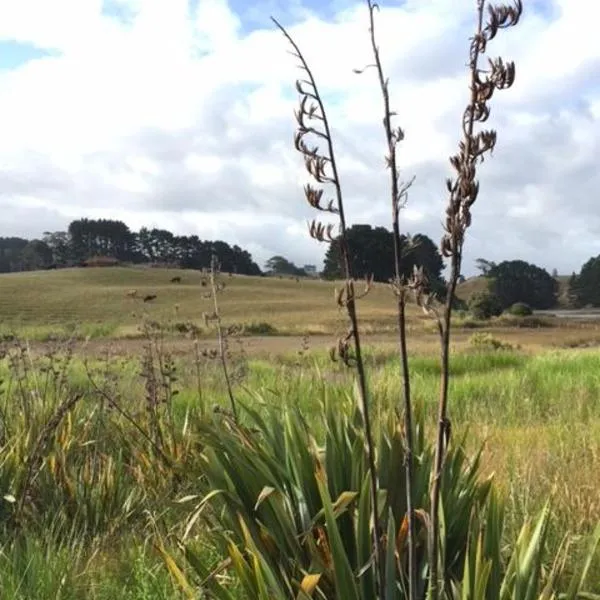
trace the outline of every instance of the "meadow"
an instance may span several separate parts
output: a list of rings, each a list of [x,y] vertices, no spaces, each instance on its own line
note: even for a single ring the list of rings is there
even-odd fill
[[[106,268],[6,275],[0,279],[0,308],[4,314],[0,399],[0,599],[193,598],[206,597],[206,580],[217,578],[234,597],[245,597],[212,540],[212,533],[197,511],[206,475],[206,421],[230,418],[228,393],[216,355],[215,330],[200,317],[211,308],[201,273],[181,271],[182,284],[169,283],[175,272],[148,269]],[[456,320],[451,362],[450,415],[456,444],[463,438],[470,457],[483,447],[478,477],[492,476],[507,505],[506,544],[515,537],[524,520],[537,514],[551,497],[553,517],[549,529],[548,570],[568,531],[572,534],[563,579],[580,565],[587,541],[600,519],[598,496],[600,465],[600,330],[596,323],[547,318],[495,320],[479,324],[460,314]],[[330,361],[327,348],[343,330],[343,319],[335,307],[334,282],[230,276],[224,275],[226,286],[219,298],[224,322],[236,326],[229,337],[228,363],[233,393],[249,426],[261,417],[301,415],[319,444],[325,439],[331,407],[339,419],[352,414],[353,374],[343,363]],[[378,437],[400,405],[401,393],[394,328],[394,303],[390,290],[381,283],[360,304],[361,317],[365,324],[366,362]],[[409,306],[410,362],[414,403],[427,430],[434,428],[440,369],[435,334],[427,317],[413,305]],[[587,589],[600,594],[600,562],[597,557],[590,568]],[[130,289],[158,295],[155,303],[144,303],[125,296]],[[173,323],[195,322],[197,331],[180,331]]]

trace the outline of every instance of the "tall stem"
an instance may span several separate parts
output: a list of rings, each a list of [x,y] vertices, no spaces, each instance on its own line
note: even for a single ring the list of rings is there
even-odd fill
[[[217,333],[219,361],[220,361],[225,381],[231,409],[235,423],[238,423],[238,415],[237,406],[233,392],[227,361],[225,341],[223,332],[217,297],[218,289],[215,272],[216,272],[216,261],[213,259],[211,266],[210,275],[211,288],[213,297],[214,315]]]
[[[464,232],[458,226],[451,232],[452,240],[451,272],[447,285],[444,312],[440,332],[440,357],[441,361],[440,392],[438,408],[438,418],[433,480],[431,491],[431,504],[430,561],[430,600],[437,600],[440,596],[439,565],[439,516],[442,473],[450,431],[450,424],[448,420],[448,393],[450,373],[449,364],[452,304],[461,267]],[[477,102],[477,69],[480,52],[480,44],[475,44],[470,59],[470,103],[467,110],[468,118],[463,127],[464,134],[463,169],[469,168],[466,162],[470,161]],[[483,13],[485,0],[477,0],[478,23],[475,38],[481,37],[483,29]]]
[[[310,131],[326,141],[328,156],[323,161],[327,161],[331,169],[331,177],[310,173],[320,182],[326,181],[333,184],[335,191],[335,211],[338,215],[340,232],[339,241],[346,283],[345,305],[350,322],[355,355],[360,411],[362,415],[365,439],[365,451],[369,472],[370,493],[372,510],[374,562],[377,585],[377,598],[383,598],[385,593],[385,577],[383,547],[381,541],[381,529],[378,506],[378,480],[376,466],[376,453],[369,407],[369,398],[358,323],[354,285],[347,234],[347,226],[342,192],[329,122],[314,76],[299,47],[283,26],[272,18],[273,21],[282,32],[294,50],[308,78],[308,83],[312,89],[311,93],[303,93],[299,82],[296,87],[304,96],[304,100],[309,97],[316,102],[320,114],[317,118],[322,124],[324,131],[320,133],[311,128]],[[300,126],[306,114],[303,101],[298,115]],[[316,157],[311,154],[308,161]],[[313,114],[308,118],[314,118]],[[315,171],[319,170],[317,165]]]
[[[390,171],[395,278],[398,289],[397,317],[399,342],[399,354],[402,375],[405,441],[405,480],[408,523],[408,588],[410,600],[416,600],[416,563],[414,538],[415,532],[415,518],[413,506],[413,456],[414,452],[412,406],[411,398],[410,375],[408,361],[405,311],[406,299],[401,283],[402,276],[401,263],[402,244],[400,234],[399,220],[400,196],[396,146],[401,137],[392,130],[390,105],[388,84],[384,76],[383,69],[375,34],[374,13],[375,6],[371,0],[367,0],[369,11],[371,44],[384,105],[384,117],[383,121],[388,150],[387,160]]]

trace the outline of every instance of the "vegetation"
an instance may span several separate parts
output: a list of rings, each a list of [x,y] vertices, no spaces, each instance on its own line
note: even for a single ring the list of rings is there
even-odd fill
[[[313,72],[289,32],[276,21],[304,71],[296,86],[299,96],[294,143],[314,183],[304,186],[307,203],[338,223],[312,221],[309,234],[335,250],[339,271],[335,300],[345,328],[329,352],[311,351],[308,335],[294,354],[250,358],[241,335],[249,329],[272,333],[279,330],[261,319],[240,326],[226,320],[240,316],[235,281],[242,298],[256,279],[223,275],[216,243],[207,268],[192,281],[158,272],[164,289],[189,289],[196,310],[206,300],[202,328],[176,306],[166,320],[137,307],[141,338],[137,358],[88,353],[71,338],[63,345],[35,348],[7,336],[0,349],[0,588],[12,598],[155,598],[423,600],[596,600],[600,578],[597,488],[587,485],[596,473],[600,427],[600,353],[579,351],[531,355],[489,331],[476,332],[459,353],[451,343],[458,322],[454,316],[465,238],[479,190],[477,167],[496,145],[496,132],[477,130],[488,117],[494,92],[513,86],[515,65],[496,58],[482,71],[480,64],[497,32],[518,24],[523,7],[477,3],[476,30],[469,47],[469,99],[463,115],[458,153],[449,159],[455,177],[447,179],[448,202],[439,253],[449,269],[445,281],[424,265],[434,244],[401,236],[402,214],[413,181],[402,181],[396,151],[405,133],[393,123],[388,84],[375,36],[376,4],[368,0],[372,63],[381,92],[392,218],[390,273],[377,285],[352,238],[330,124]],[[513,261],[489,265],[487,275],[502,307],[512,295],[537,307],[557,294],[536,266]],[[119,222],[80,223],[62,237],[79,253],[97,243],[96,260],[105,265],[135,251]],[[387,352],[368,348],[362,307],[383,292],[394,309],[394,343]],[[298,308],[301,285],[331,292],[331,283],[290,279],[280,313],[311,317],[319,303]],[[410,344],[418,311],[434,332],[437,347],[418,355]],[[122,272],[128,283],[144,269],[73,270],[106,290],[108,278]],[[122,300],[152,308],[159,291],[129,289]],[[167,342],[174,331],[185,335],[185,352],[179,357]],[[544,322],[536,317],[501,317],[521,326]],[[278,280],[262,280],[262,292],[282,289]],[[12,274],[2,278],[11,285],[32,275]],[[491,293],[477,304],[482,310],[494,302]],[[325,188],[332,190],[333,199],[324,202]],[[365,275],[364,290],[358,286],[357,275]],[[59,281],[64,271],[45,275]],[[109,242],[106,228],[119,234]],[[44,298],[47,313],[53,301]]]
[[[265,266],[267,273],[273,275],[285,275],[298,277],[302,276],[306,276],[306,272],[284,257],[278,255],[270,258],[267,262]]]
[[[495,265],[487,271],[486,275],[490,280],[489,286],[490,292],[497,296],[503,309],[508,308],[517,302],[528,303],[533,309],[548,309],[556,306],[558,293],[558,282],[545,270],[521,260],[505,261]]]
[[[394,234],[385,228],[358,224],[347,228],[347,236],[349,251],[350,265],[355,276],[362,279],[372,277],[374,281],[388,282],[396,276],[394,266]],[[442,285],[442,273],[444,266],[439,250],[430,238],[420,233],[411,237],[400,234],[398,251],[401,258],[401,275],[406,278],[412,275],[414,267],[423,267],[431,285],[438,291]],[[324,263],[323,276],[328,279],[343,279],[344,273],[339,240],[335,239],[328,245]]]
[[[468,303],[468,309],[476,319],[487,319],[502,314],[503,310],[502,305],[498,296],[490,292],[478,292],[471,296]]]
[[[591,306],[594,307],[600,307],[600,255],[594,258],[591,258],[582,266],[581,271],[578,275],[574,274],[569,281],[569,297],[573,305],[577,307]]]
[[[525,317],[529,316],[533,314],[533,310],[528,304],[521,302],[517,302],[511,306],[508,310],[509,314],[520,317]]]
[[[0,272],[12,272],[75,266],[113,266],[120,263],[167,265],[191,269],[210,268],[212,255],[217,255],[224,271],[250,275],[260,275],[261,271],[248,252],[236,245],[232,247],[222,241],[204,241],[195,236],[177,236],[166,230],[141,228],[137,233],[131,231],[125,223],[116,220],[98,219],[79,219],[71,222],[66,232],[46,232],[41,240],[28,241],[21,238],[0,238]]]

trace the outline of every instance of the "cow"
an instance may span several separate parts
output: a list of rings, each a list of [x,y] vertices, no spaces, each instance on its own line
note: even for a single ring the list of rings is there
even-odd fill
[[[143,298],[143,302],[150,302],[156,299],[158,297],[154,294],[150,294],[152,295],[147,295]]]

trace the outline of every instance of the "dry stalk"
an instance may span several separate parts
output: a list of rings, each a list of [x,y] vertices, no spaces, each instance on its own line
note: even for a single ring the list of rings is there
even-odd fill
[[[328,184],[334,187],[335,197],[327,201],[323,199],[324,189],[306,185],[304,189],[306,200],[314,209],[337,216],[339,232],[338,237],[333,235],[334,225],[313,220],[309,227],[310,236],[318,241],[330,243],[335,239],[339,242],[343,269],[346,279],[337,297],[338,305],[346,310],[349,321],[348,333],[338,341],[336,348],[332,349],[332,357],[341,359],[345,364],[356,369],[358,388],[358,408],[362,416],[365,438],[365,452],[368,465],[372,513],[373,561],[378,588],[377,597],[382,597],[385,592],[385,581],[382,536],[378,507],[378,483],[375,450],[369,407],[369,398],[358,324],[356,301],[370,290],[371,281],[367,281],[365,292],[361,295],[356,294],[352,272],[342,191],[328,118],[312,72],[298,46],[284,27],[271,16],[274,23],[281,31],[293,49],[292,53],[300,62],[299,68],[306,74],[307,79],[296,80],[296,89],[300,97],[299,109],[295,113],[298,128],[294,138],[295,149],[302,154],[307,171],[318,184]],[[305,140],[305,136],[312,136],[325,143],[328,150],[323,154],[317,146],[309,146]]]
[[[370,38],[375,67],[382,95],[384,112],[383,123],[387,145],[386,164],[390,171],[390,176],[395,277],[393,285],[397,300],[397,315],[399,342],[399,349],[403,388],[405,451],[405,478],[408,524],[407,542],[408,546],[408,596],[410,600],[416,600],[416,593],[415,519],[413,504],[413,454],[414,450],[412,409],[406,333],[406,283],[402,275],[401,264],[402,245],[400,235],[399,214],[406,201],[407,192],[413,180],[403,183],[400,180],[397,158],[397,146],[404,138],[404,132],[400,127],[394,128],[391,120],[396,114],[390,110],[389,81],[384,74],[379,49],[376,42],[374,12],[379,6],[371,0],[367,0],[370,24]]]
[[[218,354],[225,381],[227,391],[233,418],[236,424],[238,423],[238,417],[237,404],[233,392],[233,388],[228,366],[228,355],[226,339],[226,335],[223,329],[219,308],[217,294],[225,288],[225,284],[216,280],[220,269],[217,257],[213,255],[211,261],[211,265],[209,275],[213,305],[213,314],[209,316],[204,315],[206,321],[210,320],[215,323],[218,345]]]
[[[469,67],[471,99],[463,114],[462,130],[463,136],[458,153],[450,158],[450,163],[456,174],[454,179],[449,178],[446,183],[449,196],[446,212],[445,232],[441,242],[441,254],[450,260],[451,271],[446,290],[445,302],[441,316],[429,303],[429,299],[422,294],[426,281],[422,271],[416,273],[413,284],[417,292],[417,297],[424,309],[434,314],[437,319],[441,346],[441,373],[435,458],[431,489],[430,565],[429,598],[437,600],[441,594],[439,575],[439,521],[441,477],[450,433],[450,424],[447,414],[448,396],[450,331],[452,304],[462,264],[462,255],[465,233],[471,222],[471,208],[477,198],[479,186],[476,176],[476,168],[487,152],[492,152],[496,143],[496,131],[484,130],[475,133],[475,124],[487,121],[491,110],[488,104],[495,91],[510,88],[515,80],[515,66],[513,62],[504,63],[501,58],[488,59],[488,69],[480,69],[479,60],[486,51],[487,44],[495,37],[499,30],[515,26],[518,22],[522,13],[521,0],[516,0],[512,6],[487,4],[486,0],[477,0],[477,26],[475,35],[471,38]],[[487,22],[483,17],[487,5]]]

